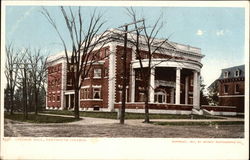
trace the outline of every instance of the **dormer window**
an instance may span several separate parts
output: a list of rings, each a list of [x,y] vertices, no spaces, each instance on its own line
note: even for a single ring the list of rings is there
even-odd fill
[[[224,73],[224,78],[228,78],[229,73],[230,72],[226,71]]]
[[[235,77],[239,77],[240,73],[239,69],[238,71],[237,69],[235,72]]]

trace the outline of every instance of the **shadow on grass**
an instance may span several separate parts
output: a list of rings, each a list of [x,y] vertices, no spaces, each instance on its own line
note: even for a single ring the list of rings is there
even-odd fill
[[[25,121],[23,114],[15,114],[11,115],[6,113],[4,114],[4,118],[13,120],[17,121],[33,123],[65,123],[77,121],[82,120],[80,119],[76,119],[72,117],[63,117],[57,116],[41,115],[30,114],[29,113],[27,121],[26,119]]]

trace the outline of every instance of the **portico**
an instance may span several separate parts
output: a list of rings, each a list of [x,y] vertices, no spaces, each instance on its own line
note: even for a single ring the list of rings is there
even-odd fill
[[[201,64],[197,62],[192,62],[179,60],[175,60],[163,61],[159,64],[160,59],[153,59],[152,64],[151,72],[150,81],[150,90],[149,94],[150,96],[149,100],[150,104],[155,103],[182,105],[193,105],[193,108],[200,109],[200,96],[199,98],[200,92],[200,72]],[[136,81],[136,77],[134,77],[139,70],[138,61],[132,61],[133,74],[131,79],[134,80],[134,84],[132,80],[131,87],[131,102],[138,102],[138,95],[138,91],[135,91],[139,89],[140,82]],[[148,61],[144,60],[143,62],[145,66]]]

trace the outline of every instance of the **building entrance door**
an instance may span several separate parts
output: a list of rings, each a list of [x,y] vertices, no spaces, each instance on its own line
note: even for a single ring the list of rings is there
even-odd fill
[[[157,92],[155,94],[155,102],[160,103],[166,103],[166,93],[161,91]]]

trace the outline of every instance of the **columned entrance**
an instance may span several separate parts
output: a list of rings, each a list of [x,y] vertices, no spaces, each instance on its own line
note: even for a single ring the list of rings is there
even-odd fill
[[[200,105],[200,75],[199,70],[191,68],[186,68],[185,65],[180,65],[177,67],[173,67],[160,65],[156,65],[155,67],[151,69],[150,83],[149,102],[152,103],[163,103],[180,105],[184,104],[185,105],[193,105],[194,108],[199,109]],[[131,83],[131,92],[130,102],[138,102],[138,96],[136,90],[138,89],[138,85],[140,85],[136,77],[137,68],[132,68],[132,75],[130,85]]]
[[[74,93],[68,92],[69,93],[65,93],[65,97],[66,101],[65,106],[66,109],[74,109]]]

